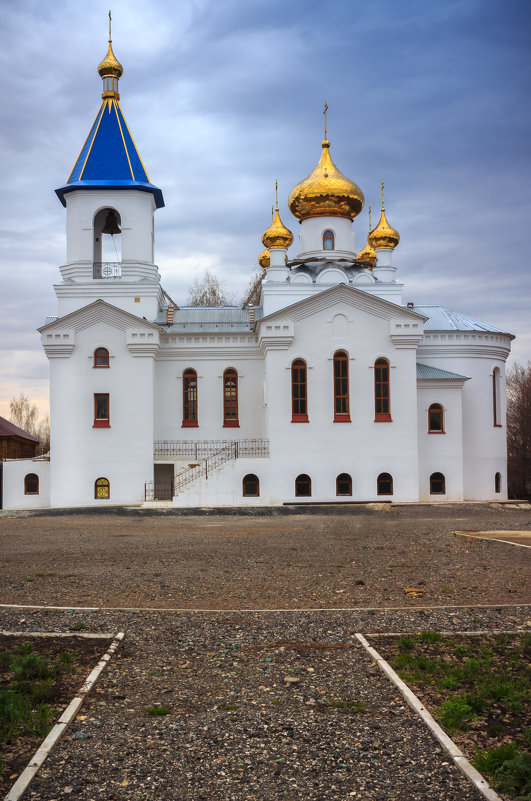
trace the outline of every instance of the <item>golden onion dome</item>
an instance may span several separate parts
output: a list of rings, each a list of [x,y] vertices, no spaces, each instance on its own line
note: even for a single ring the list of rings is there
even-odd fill
[[[368,239],[363,249],[359,251],[355,259],[361,261],[370,262],[371,268],[375,266],[377,261],[377,256],[374,250],[371,246]]]
[[[368,240],[372,247],[376,250],[380,248],[393,249],[397,246],[400,240],[399,234],[388,222],[385,215],[384,200],[384,184],[382,180],[382,207],[380,219],[377,225],[369,234]]]
[[[270,253],[267,248],[258,256],[258,262],[261,268],[265,270],[269,269],[270,263]]]
[[[123,68],[114,55],[112,48],[112,41],[109,39],[108,50],[106,56],[98,66],[99,77],[112,76],[119,78],[123,75]]]
[[[356,259],[358,260],[365,261],[370,263],[370,269],[376,266],[377,260],[376,254],[369,241],[369,237],[363,249],[357,254]],[[371,206],[369,206],[369,236],[371,231]]]
[[[322,152],[319,162],[309,176],[298,184],[290,194],[288,202],[291,212],[302,221],[311,217],[324,216],[331,216],[342,217],[352,220],[360,213],[364,204],[364,196],[362,191],[355,183],[344,176],[337,168],[332,160],[329,150],[330,142],[325,138],[322,143]]]
[[[293,234],[282,222],[279,215],[278,205],[277,205],[271,225],[262,235],[262,242],[266,249],[277,248],[288,249],[293,242]]]

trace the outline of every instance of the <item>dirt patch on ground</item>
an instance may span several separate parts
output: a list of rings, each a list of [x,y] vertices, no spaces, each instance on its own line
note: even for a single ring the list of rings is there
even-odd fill
[[[92,640],[77,637],[45,638],[10,636],[0,635],[0,691],[11,683],[12,673],[6,657],[10,653],[20,654],[22,652],[43,656],[52,663],[57,662],[65,652],[71,655],[72,659],[68,669],[64,670],[53,682],[50,696],[44,701],[51,711],[49,730],[79,689],[106,649],[106,641],[102,639]],[[0,772],[0,792],[6,792],[20,773],[26,766],[31,756],[41,743],[44,736],[34,736],[19,731],[9,742],[0,742],[0,752],[3,768]],[[23,650],[31,643],[31,650]]]

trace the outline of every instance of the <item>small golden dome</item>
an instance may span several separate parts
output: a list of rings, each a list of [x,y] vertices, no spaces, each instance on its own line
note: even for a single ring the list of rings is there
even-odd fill
[[[112,76],[119,78],[123,75],[123,68],[114,55],[112,48],[112,42],[110,39],[109,42],[107,54],[103,61],[98,66],[99,77]]]
[[[369,262],[372,267],[376,266],[377,260],[377,256],[374,250],[371,246],[368,239],[363,249],[357,254],[356,259],[360,261]]]
[[[270,253],[267,248],[258,256],[258,262],[261,268],[265,270],[269,269],[270,263]]]
[[[364,204],[364,196],[362,190],[353,182],[344,176],[337,168],[333,162],[329,152],[330,142],[325,138],[322,143],[322,153],[319,162],[310,175],[296,186],[290,194],[288,202],[291,212],[302,221],[309,218],[319,216],[330,216],[343,217],[352,220],[360,213]]]
[[[293,234],[282,222],[279,215],[278,205],[277,205],[271,226],[262,234],[262,242],[266,249],[277,248],[288,249],[293,242]]]
[[[384,184],[382,180],[382,207],[380,220],[377,225],[369,234],[368,241],[375,250],[381,248],[394,249],[398,244],[400,240],[399,234],[395,229],[391,227],[386,218],[384,206]]]

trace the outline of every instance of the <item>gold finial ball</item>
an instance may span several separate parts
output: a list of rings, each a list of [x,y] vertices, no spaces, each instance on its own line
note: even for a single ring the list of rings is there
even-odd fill
[[[293,234],[282,222],[280,218],[278,208],[277,208],[272,222],[269,228],[262,234],[262,242],[266,249],[277,248],[286,249],[290,247],[293,242]]]
[[[381,216],[378,224],[369,234],[368,241],[374,250],[381,248],[390,249],[394,249],[398,244],[400,240],[399,234],[388,222],[385,215],[385,211],[382,208]]]
[[[324,216],[333,216],[342,217],[352,220],[361,212],[364,204],[364,196],[362,191],[358,186],[339,171],[332,160],[329,150],[331,144],[326,138],[322,143],[322,152],[319,162],[310,175],[296,186],[290,194],[288,202],[291,212],[302,221],[311,217]]]
[[[109,41],[108,50],[105,59],[98,65],[98,72],[101,77],[114,76],[112,77],[120,78],[123,73],[123,68],[114,55],[111,41]]]
[[[258,263],[262,269],[267,270],[270,265],[270,253],[268,249],[266,249],[258,256]]]

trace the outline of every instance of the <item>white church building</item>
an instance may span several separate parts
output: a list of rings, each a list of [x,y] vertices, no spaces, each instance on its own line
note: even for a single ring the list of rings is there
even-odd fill
[[[234,507],[301,503],[489,501],[506,499],[505,365],[513,335],[440,306],[403,304],[403,285],[393,254],[400,237],[387,221],[383,204],[380,218],[361,250],[356,250],[352,223],[365,205],[362,190],[335,167],[326,133],[317,167],[289,193],[289,208],[300,224],[296,256],[287,253],[295,238],[276,212],[262,239],[265,249],[258,260],[263,272],[255,303],[240,307],[178,307],[164,291],[154,253],[154,216],[164,202],[161,190],[150,181],[119,105],[118,83],[123,71],[109,41],[108,53],[98,69],[103,81],[103,102],[66,184],[55,191],[66,210],[66,260],[56,284],[57,312],[39,329],[50,366],[51,453],[48,459],[6,461],[3,473],[3,508],[65,507],[155,504],[180,507]]]

